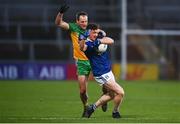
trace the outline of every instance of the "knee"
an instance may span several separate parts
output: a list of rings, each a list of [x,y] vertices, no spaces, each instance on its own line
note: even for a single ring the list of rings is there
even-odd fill
[[[81,94],[85,94],[87,90],[86,91],[86,87],[82,86],[79,87],[80,93]]]
[[[119,88],[118,93],[118,95],[122,97],[123,98],[125,94],[125,93],[123,88]]]
[[[113,99],[114,98],[116,94],[112,91],[110,91],[106,94],[108,95]]]
[[[80,94],[85,94],[87,90],[86,86],[87,88],[86,83],[87,82],[82,81],[84,80],[79,80],[79,86]]]
[[[103,84],[102,89],[103,94],[105,94],[109,92],[107,88],[106,88]]]

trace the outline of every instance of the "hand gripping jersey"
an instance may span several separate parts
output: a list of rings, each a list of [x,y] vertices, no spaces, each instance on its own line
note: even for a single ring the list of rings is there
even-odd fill
[[[88,58],[90,62],[94,77],[95,76],[99,76],[104,74],[110,71],[111,71],[111,63],[109,59],[109,56],[108,51],[102,52],[104,53],[100,53],[97,51],[98,45],[99,47],[100,41],[98,39],[94,41],[92,41],[88,39],[85,44],[87,45],[87,51],[86,49],[85,53]]]

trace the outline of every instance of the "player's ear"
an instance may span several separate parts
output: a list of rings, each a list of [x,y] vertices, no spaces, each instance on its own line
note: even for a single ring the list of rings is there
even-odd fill
[[[91,31],[89,28],[86,32],[87,35],[89,35]]]
[[[79,22],[76,18],[76,23],[78,23]]]

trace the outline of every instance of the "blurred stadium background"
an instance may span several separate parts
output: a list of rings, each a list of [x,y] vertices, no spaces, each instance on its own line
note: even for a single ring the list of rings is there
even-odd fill
[[[48,79],[53,80],[76,79],[74,62],[72,56],[72,52],[71,43],[67,32],[56,27],[54,23],[58,8],[59,8],[62,1],[60,0],[12,0],[0,0],[0,79]],[[127,34],[127,62],[128,66],[126,75],[126,79],[131,80],[150,80],[167,79],[180,80],[180,23],[180,0],[174,0],[127,0],[127,28],[135,31]],[[121,72],[120,65],[122,57],[121,42],[121,36],[122,28],[121,24],[122,16],[122,4],[121,0],[87,0],[69,0],[70,7],[69,11],[65,14],[64,18],[67,22],[71,22],[75,20],[75,13],[82,10],[88,12],[89,16],[89,21],[99,23],[102,29],[106,31],[108,35],[115,39],[115,44],[110,49],[111,59],[113,63],[113,70],[117,78],[120,79]],[[149,29],[150,33],[142,32]],[[141,33],[136,32],[140,29]],[[168,32],[170,30],[173,32]]]
[[[104,113],[99,109],[90,119],[82,119],[81,114],[82,110],[78,92],[78,87],[76,79],[76,70],[72,54],[72,47],[68,32],[56,27],[54,23],[57,11],[63,0],[0,0],[0,122],[15,122],[19,123],[40,122],[76,122],[81,123],[92,122],[111,123],[120,122],[131,123],[138,122],[142,123],[149,122],[167,122],[180,122],[180,96],[179,92],[180,84],[180,15],[180,0],[68,0],[70,8],[63,18],[68,22],[75,21],[75,13],[82,10],[88,12],[89,16],[89,22],[95,22],[100,24],[102,29],[106,31],[108,35],[115,39],[115,44],[109,48],[113,65],[113,71],[116,77],[125,90],[126,94],[124,101],[121,107],[122,118],[118,120],[111,119],[112,104],[109,103],[108,112]],[[88,91],[90,98],[89,103],[94,102],[101,94],[99,86],[91,81],[88,87]],[[121,81],[122,71],[122,63],[127,60],[126,81]],[[122,24],[126,15],[122,11],[123,9],[127,10],[127,26]],[[127,8],[122,2],[127,2]],[[123,44],[125,40],[128,44]]]

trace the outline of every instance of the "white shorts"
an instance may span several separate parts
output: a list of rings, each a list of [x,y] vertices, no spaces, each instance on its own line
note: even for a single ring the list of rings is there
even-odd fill
[[[115,81],[114,74],[113,75],[112,71],[109,72],[104,74],[100,76],[94,77],[95,80],[101,85],[105,84],[106,83],[111,79],[111,80]]]

